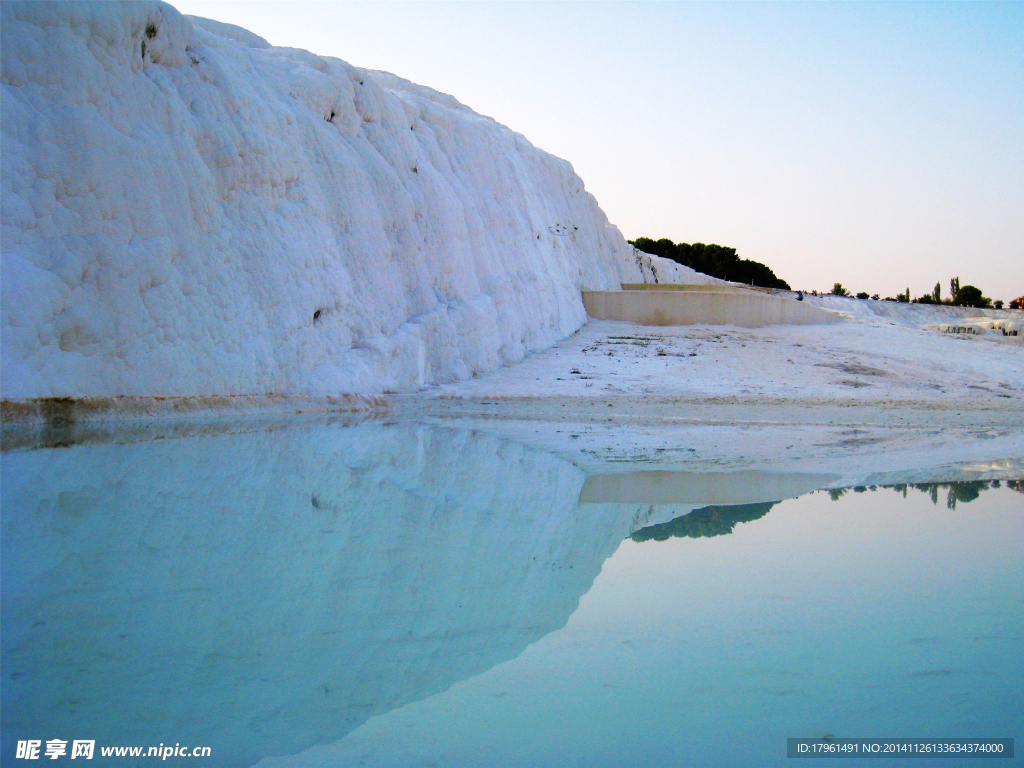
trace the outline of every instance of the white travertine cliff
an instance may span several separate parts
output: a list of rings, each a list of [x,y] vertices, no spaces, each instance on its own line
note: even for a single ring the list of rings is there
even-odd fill
[[[300,50],[276,48],[238,27],[183,16],[164,2],[2,4],[2,393],[5,398],[403,392],[468,377],[520,359],[573,333],[587,319],[579,291],[653,279],[652,264],[662,281],[703,282],[711,280],[665,260],[638,255],[608,221],[569,164],[534,147],[522,136],[431,89]]]

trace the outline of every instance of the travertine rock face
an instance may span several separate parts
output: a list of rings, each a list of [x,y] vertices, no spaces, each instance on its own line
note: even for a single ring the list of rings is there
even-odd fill
[[[525,138],[433,90],[303,51],[276,48],[238,27],[183,16],[163,2],[6,4],[2,5],[2,389],[4,398],[405,391],[462,378],[512,362],[575,331],[586,319],[580,288],[606,289],[645,279],[700,281],[702,276],[665,261],[638,256],[606,218],[569,164],[533,147]]]

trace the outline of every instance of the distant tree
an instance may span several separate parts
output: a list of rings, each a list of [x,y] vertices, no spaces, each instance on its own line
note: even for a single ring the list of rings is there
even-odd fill
[[[1004,309],[1003,308],[1004,304],[1003,300],[995,300],[994,303],[994,308],[998,310]]]
[[[910,303],[910,291],[908,287],[904,293],[897,293],[896,300],[901,303]]]
[[[950,279],[950,292],[951,300],[955,302],[955,298],[960,287],[959,277],[955,277]]]
[[[940,487],[938,483],[917,483],[912,486],[929,495],[933,504],[937,504],[938,498],[938,491]]]
[[[847,289],[843,287],[841,283],[837,282],[833,284],[832,292],[831,290],[832,295],[844,297],[849,295]]]
[[[948,488],[947,495],[947,508],[955,511],[957,502],[968,503],[978,498],[981,492],[989,488],[989,482],[983,480],[979,481],[966,481],[944,484]]]
[[[641,251],[666,258],[705,274],[724,280],[762,287],[790,290],[789,284],[777,277],[769,267],[758,262],[739,258],[735,249],[714,244],[692,243],[677,243],[665,238],[656,241],[645,237],[641,237],[629,242]]]
[[[880,298],[879,294],[876,293],[871,296],[871,299],[876,301],[879,300],[880,300]]]
[[[861,300],[865,300],[869,299],[869,294],[866,292],[859,292],[856,294],[856,298]]]
[[[989,488],[1001,488],[1000,480],[989,481],[981,480],[979,481],[961,481],[946,483],[914,483],[912,487],[929,495],[933,504],[938,504],[940,489],[946,489],[946,505],[948,509],[955,510],[957,503],[968,503],[978,498],[981,493]],[[1012,488],[1012,484],[1007,484]]]
[[[933,298],[933,294],[925,294],[913,300],[913,303],[926,304],[930,305],[936,303]]]
[[[933,303],[937,304],[941,303],[941,286],[940,282],[937,282],[934,287],[931,294],[933,301]]]
[[[1022,296],[1017,298],[1010,301],[1009,306],[1010,309],[1024,309],[1024,296]]]
[[[983,296],[981,290],[972,285],[958,286],[957,290],[954,295],[953,304],[959,306],[978,308],[991,308],[991,300]]]

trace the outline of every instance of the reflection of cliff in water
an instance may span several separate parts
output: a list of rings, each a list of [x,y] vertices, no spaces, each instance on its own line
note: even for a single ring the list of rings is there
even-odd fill
[[[610,554],[631,531],[628,520],[595,510],[579,515],[576,502],[585,477],[572,464],[545,453],[473,433],[403,427],[366,426],[342,429],[326,428],[7,453],[3,461],[3,751],[13,755],[14,739],[95,738],[98,744],[155,745],[160,742],[211,746],[218,765],[250,765],[266,755],[295,753],[317,743],[336,741],[371,716],[428,696],[517,655],[529,644],[564,624]]]
[[[95,739],[98,745],[154,746],[159,743],[210,746],[218,766],[241,766],[340,739],[367,719],[443,690],[520,654],[530,643],[563,626],[621,540],[638,530],[644,538],[725,533],[768,512],[776,499],[795,496],[836,481],[833,475],[642,471],[586,477],[575,465],[555,455],[475,432],[400,426],[362,425],[198,436],[121,444],[112,441],[4,453],[2,467],[2,755],[12,755],[16,739]]]

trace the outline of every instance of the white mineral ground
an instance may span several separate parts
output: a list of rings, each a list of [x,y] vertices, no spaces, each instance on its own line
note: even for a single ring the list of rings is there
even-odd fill
[[[687,469],[798,467],[810,472],[837,471],[853,484],[876,472],[914,469],[960,462],[1024,456],[1024,347],[992,338],[944,334],[880,317],[826,325],[776,326],[754,329],[718,326],[654,327],[593,320],[571,338],[514,366],[471,381],[443,387],[396,403],[395,412],[439,423],[483,424],[485,429],[571,456],[577,464],[605,471],[630,471],[638,463]]]

